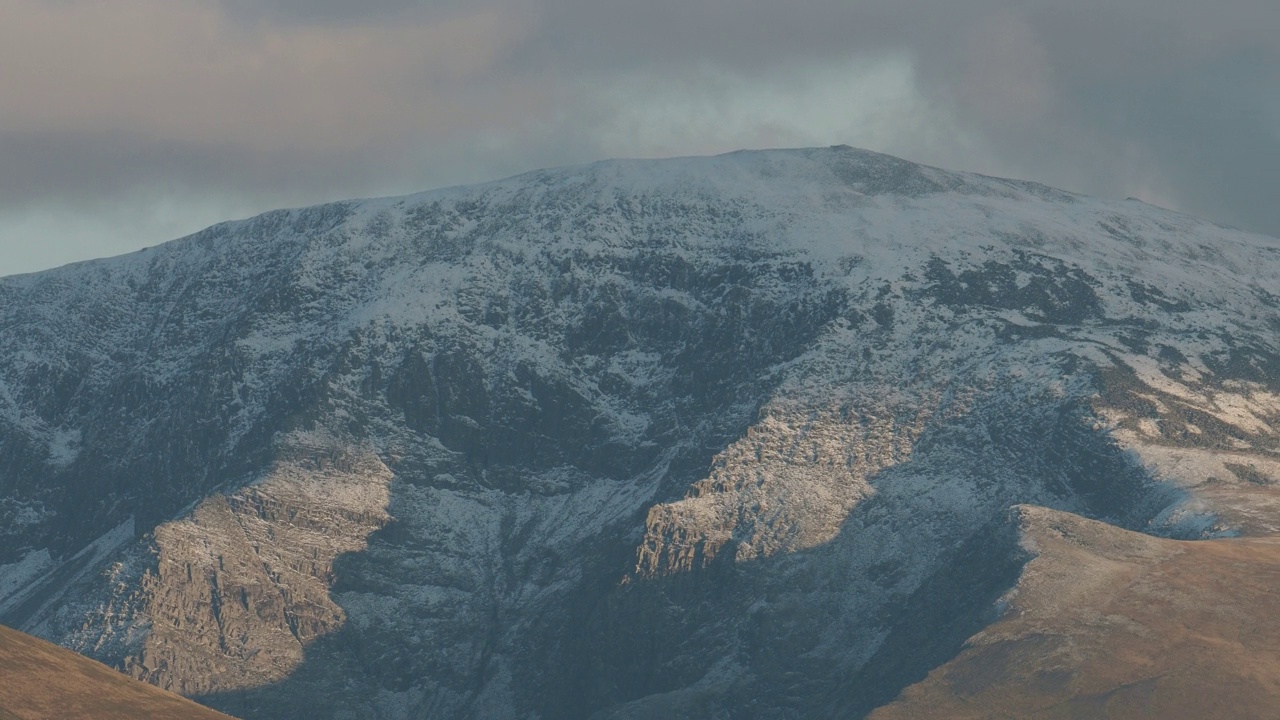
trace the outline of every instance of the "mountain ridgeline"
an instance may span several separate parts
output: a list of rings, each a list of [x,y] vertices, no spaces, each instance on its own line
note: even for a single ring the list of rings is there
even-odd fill
[[[147,681],[243,718],[858,718],[886,704],[972,643],[971,638],[1020,607],[1010,593],[1053,545],[1033,541],[1068,513],[1161,542],[1280,534],[1280,240],[1229,230],[1134,201],[1099,201],[1028,183],[944,171],[842,146],[656,161],[614,161],[524,175],[487,185],[268,213],[125,256],[0,279],[0,622],[57,642]]]

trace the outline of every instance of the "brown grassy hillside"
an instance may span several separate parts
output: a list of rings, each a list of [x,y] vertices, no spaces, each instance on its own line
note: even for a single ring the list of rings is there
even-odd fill
[[[130,678],[106,666],[60,647],[5,627],[0,626],[0,720],[31,720],[49,718],[65,719],[88,718],[103,720],[147,718],[151,720],[228,720],[228,716],[196,704],[184,698]]]
[[[897,701],[870,714],[874,720],[921,718],[1013,718],[1035,720],[1159,718],[1169,720],[1280,718],[1280,538],[1257,538],[1186,542],[1153,538],[1060,512],[1023,506],[1023,542],[1036,556],[1024,569],[1004,618],[969,639],[965,651],[905,691]]]

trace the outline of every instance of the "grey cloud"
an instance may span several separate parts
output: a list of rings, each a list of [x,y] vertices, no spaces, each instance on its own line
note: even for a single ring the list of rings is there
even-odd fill
[[[187,185],[201,192],[269,192],[279,198],[289,197],[290,189],[351,191],[369,187],[378,171],[401,177],[410,163],[433,155],[429,148],[473,143],[475,134],[507,128],[515,117],[536,118],[541,98],[532,83],[513,84],[491,70],[522,29],[519,22],[489,10],[453,16],[439,22],[382,26],[243,28],[210,7],[191,0],[122,0],[121,5],[96,1],[62,4],[18,0],[0,30],[0,195],[0,207],[49,195],[80,203],[87,196],[125,192],[146,184]],[[25,32],[24,21],[45,34]]]
[[[1280,5],[1272,0],[1225,0],[1217,5],[1130,0],[1010,3],[1003,0],[869,2],[854,0],[655,0],[612,4],[591,0],[373,1],[359,4],[327,0],[80,0],[74,3],[12,0],[0,35],[0,213],[28,202],[63,202],[72,208],[151,186],[257,198],[266,206],[335,197],[396,192],[598,157],[654,152],[654,147],[602,129],[635,126],[650,106],[668,101],[663,90],[715,95],[707,77],[731,77],[733,89],[822,75],[889,57],[909,58],[920,103],[894,112],[937,113],[936,132],[893,136],[874,148],[960,169],[1011,173],[1094,194],[1142,196],[1234,225],[1280,235],[1280,203],[1275,203],[1280,127]],[[685,153],[725,149],[707,138],[711,119],[661,144],[661,151]],[[792,127],[734,132],[753,118],[724,118],[726,142],[808,137]],[[750,103],[707,103],[706,112],[750,113]],[[859,144],[860,135],[820,139]],[[902,117],[903,127],[923,123],[920,117]]]
[[[599,76],[639,66],[674,75],[699,63],[713,63],[745,73],[762,73],[783,63],[818,64],[840,57],[903,51],[912,54],[925,95],[954,112],[962,126],[983,138],[989,158],[967,158],[961,153],[927,153],[920,159],[963,159],[1092,193],[1138,193],[1247,228],[1280,235],[1280,223],[1270,189],[1280,184],[1275,106],[1280,95],[1279,4],[1266,0],[1174,4],[1144,0],[1085,0],[1079,3],[913,0],[875,5],[839,0],[715,2],[666,0],[615,7],[586,0],[547,0],[544,35],[520,56],[568,69],[579,66]]]
[[[991,138],[991,147],[1005,162],[1033,178],[1097,194],[1139,194],[1223,222],[1280,236],[1280,220],[1273,192],[1280,182],[1279,118],[1266,99],[1280,97],[1280,49],[1268,29],[1280,27],[1280,4],[1240,2],[1217,8],[1170,8],[1131,2],[1068,11],[1045,9],[1020,16],[1036,39],[1035,46],[1007,60],[1010,66],[1039,67],[1045,95],[1038,112],[1018,113],[1017,108],[983,103],[989,98],[963,96],[967,58],[955,47],[935,48],[935,54],[922,53],[922,69],[933,93],[950,96],[964,119]]]
[[[546,0],[542,5],[541,42],[527,44],[520,59],[603,73],[620,68],[653,67],[677,73],[695,63],[717,63],[749,73],[781,63],[822,62],[835,57],[882,52],[902,46],[903,30],[914,35],[933,26],[935,19],[927,14],[904,23],[902,13],[888,3],[873,4],[834,0],[799,0],[794,2],[699,0],[656,0],[640,3],[594,3],[587,0]],[[950,12],[945,4],[939,3],[944,15]]]
[[[13,133],[0,131],[0,168],[21,168],[23,172],[0,172],[0,208],[26,205],[57,197],[78,205],[114,196],[133,194],[140,188],[192,194],[217,193],[254,193],[266,188],[296,188],[295,192],[352,190],[375,179],[376,169],[389,158],[339,152],[326,156],[286,149],[267,153],[231,143],[210,144],[181,140],[161,140],[145,135],[126,132],[44,132]]]
[[[1274,102],[1280,95],[1280,79],[1259,73],[1260,64],[1252,57],[1232,57],[1200,67],[1183,76],[1144,88],[1127,87],[1113,88],[1109,94],[1113,104],[1125,110],[1110,117],[1114,126],[1101,130],[1118,136],[1140,138],[1145,151],[1189,212],[1252,227],[1280,236],[1280,110]]]
[[[477,4],[463,0],[438,0],[428,3],[417,0],[364,0],[358,3],[347,0],[221,0],[222,5],[236,20],[244,22],[268,22],[286,24],[309,25],[341,24],[356,22],[369,23],[390,22],[411,19],[420,21],[425,18],[436,18],[461,12]]]

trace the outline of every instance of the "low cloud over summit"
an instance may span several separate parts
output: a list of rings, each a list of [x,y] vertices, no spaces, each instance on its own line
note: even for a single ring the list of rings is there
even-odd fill
[[[1280,7],[1260,0],[1235,0],[1213,8],[1131,0],[1083,5],[913,2],[872,5],[830,0],[722,3],[703,0],[612,5],[573,0],[502,0],[419,4],[398,0],[365,3],[124,0],[5,0],[0,54],[0,275],[152,244],[228,216],[336,198],[404,192],[604,157],[700,154],[744,147],[853,144],[945,166],[1024,177],[1097,195],[1133,196],[1247,229],[1280,235],[1280,213],[1273,196],[1280,159],[1280,51],[1274,41]]]

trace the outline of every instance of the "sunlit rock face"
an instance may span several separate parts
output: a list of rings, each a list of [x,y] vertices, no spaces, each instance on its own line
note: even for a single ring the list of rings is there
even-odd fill
[[[890,700],[993,619],[1027,557],[1010,507],[1025,503],[1078,514],[1146,534],[1193,538],[1274,532],[1280,427],[1280,241],[1223,229],[1135,202],[1102,202],[1031,184],[942,171],[851,148],[827,148],[651,162],[615,162],[531,174],[488,185],[271,213],[128,256],[0,280],[0,619],[243,717],[623,718],[856,716]]]
[[[255,485],[203,500],[187,518],[161,525],[154,531],[155,568],[140,579],[141,592],[133,595],[132,617],[124,612],[85,627],[86,643],[103,627],[134,632],[133,621],[148,624],[139,647],[125,658],[125,668],[134,676],[182,694],[195,695],[257,687],[285,679],[303,662],[306,647],[315,639],[341,628],[347,617],[330,596],[334,560],[341,554],[365,550],[368,535],[386,524],[390,471],[375,457],[345,456],[320,446],[315,455],[275,468]]]
[[[866,397],[828,406],[779,401],[763,408],[761,420],[747,429],[746,434],[715,457],[709,477],[695,483],[686,499],[653,506],[648,512],[646,536],[639,551],[637,573],[645,578],[707,569],[723,551],[730,551],[735,562],[757,560],[777,553],[811,549],[836,539],[851,508],[876,492],[868,481],[880,472],[909,459],[914,445],[935,407],[921,397],[892,408],[884,400],[895,393],[887,387]]]
[[[106,567],[85,565],[90,572],[63,587],[39,587],[26,607],[29,626],[89,655],[113,659],[126,673],[187,696],[252,688],[286,679],[303,661],[308,644],[344,626],[346,613],[328,594],[334,578],[333,564],[338,555],[365,550],[368,536],[388,523],[390,470],[375,455],[336,445],[332,439],[294,434],[277,464],[249,486],[205,498],[179,519],[159,525],[139,543],[129,544],[130,537],[121,538]]]

